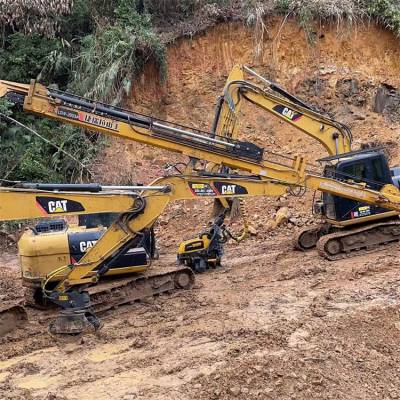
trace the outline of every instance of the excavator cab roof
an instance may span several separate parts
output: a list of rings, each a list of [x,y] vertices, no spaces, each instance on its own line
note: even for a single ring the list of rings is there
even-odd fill
[[[374,153],[382,153],[383,149],[383,147],[376,147],[372,148],[364,149],[343,153],[327,157],[324,157],[317,160],[319,162],[326,162],[343,159],[346,158],[351,158],[355,157],[369,154]]]

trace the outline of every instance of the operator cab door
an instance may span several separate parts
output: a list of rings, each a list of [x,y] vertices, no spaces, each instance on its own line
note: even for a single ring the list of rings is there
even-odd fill
[[[354,156],[347,160],[343,160],[338,162],[334,171],[327,168],[325,172],[326,176],[333,176],[339,180],[346,181],[351,180],[355,182],[365,182],[368,188],[375,190],[380,190],[384,184],[393,184],[389,167],[386,158],[383,153],[376,152]],[[331,219],[342,221],[359,218],[386,212],[386,209],[353,200],[330,195],[325,193],[323,199],[326,211],[326,216]]]

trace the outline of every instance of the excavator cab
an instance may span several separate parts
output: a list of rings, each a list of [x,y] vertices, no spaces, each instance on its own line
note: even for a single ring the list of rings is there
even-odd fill
[[[373,149],[368,151],[363,150],[358,153],[353,151],[349,157],[344,154],[337,158],[337,163],[333,165],[326,165],[324,172],[324,176],[343,181],[351,181],[365,184],[367,188],[380,191],[385,184],[393,184],[392,172],[388,164],[386,156],[382,151]],[[387,210],[378,206],[372,205],[325,193],[322,196],[322,213],[329,219],[339,221],[346,221],[371,216],[382,213],[387,212]]]

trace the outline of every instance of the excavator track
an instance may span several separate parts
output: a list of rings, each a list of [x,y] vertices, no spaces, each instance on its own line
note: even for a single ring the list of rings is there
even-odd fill
[[[340,231],[328,234],[320,238],[317,244],[317,249],[319,254],[329,260],[333,261],[366,254],[385,249],[392,245],[397,244],[400,240],[400,221],[388,221],[386,222],[378,223],[356,229]]]
[[[88,292],[90,296],[92,309],[96,313],[100,313],[108,310],[117,308],[118,306],[136,302],[146,298],[152,297],[175,290],[183,289],[187,290],[192,288],[195,279],[193,271],[187,267],[164,267],[159,269],[149,270],[143,273],[116,279],[115,278],[111,281],[102,281],[97,285],[88,288]],[[38,303],[38,296],[34,294],[38,288],[26,288],[25,295],[25,300],[27,304],[36,308],[43,309],[51,307],[53,303],[44,302]]]
[[[144,274],[137,275],[130,277],[113,280],[111,283],[104,282],[98,285],[90,287],[88,291],[90,295],[92,308],[96,313],[115,308],[121,305],[135,302],[146,298],[155,296],[178,289],[189,289],[193,286],[194,280],[194,272],[189,268],[163,268],[162,272],[158,270],[150,270]]]
[[[331,232],[332,232],[332,226],[329,224],[321,224],[319,225],[308,226],[303,228],[297,232],[293,240],[293,244],[296,249],[304,251],[310,250],[316,246],[321,237]]]
[[[28,319],[26,311],[21,303],[7,304],[7,303],[0,306],[0,337],[1,337],[14,330],[23,326]]]

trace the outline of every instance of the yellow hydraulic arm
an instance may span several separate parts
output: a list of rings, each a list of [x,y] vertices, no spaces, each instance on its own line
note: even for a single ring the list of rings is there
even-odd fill
[[[320,113],[304,102],[274,83],[261,76],[246,66],[242,65],[235,65],[232,70],[226,82],[223,93],[218,102],[212,129],[217,135],[232,138],[237,138],[237,120],[241,107],[243,99],[266,111],[298,129],[320,142],[331,156],[351,152],[351,130],[343,124]],[[263,84],[259,85],[245,79],[245,72]],[[267,87],[265,90],[262,86]]]
[[[95,245],[85,255],[69,274],[67,280],[61,282],[57,289],[62,292],[66,290],[71,286],[97,282],[98,277],[88,276],[89,272],[106,266],[107,260],[138,232],[145,228],[152,226],[157,219],[163,212],[169,202],[180,200],[195,200],[207,198],[270,196],[279,196],[286,192],[287,186],[271,181],[243,176],[236,178],[219,178],[188,176],[178,175],[158,179],[138,196],[136,200],[136,211],[124,214],[118,221],[114,223]],[[328,193],[377,205],[400,212],[400,191],[391,185],[387,185],[379,192],[367,189],[361,184],[350,184],[319,176],[305,175],[303,182],[303,186]],[[155,191],[151,190],[153,186],[159,188]]]
[[[107,213],[112,212],[116,213],[131,212],[135,210],[138,191],[144,189],[140,186],[134,187],[122,187],[101,186],[93,184],[84,185],[25,184],[24,187],[0,187],[0,220],[3,221],[53,217],[71,215],[78,215],[96,213]],[[163,188],[152,187],[152,191]]]
[[[0,97],[5,97],[14,102],[23,106],[24,110],[38,115],[103,133],[108,135],[120,137],[176,152],[198,159],[225,166],[287,183],[298,184],[298,174],[292,168],[265,160],[263,154],[263,149],[255,144],[209,133],[174,124],[147,116],[93,101],[63,92],[47,88],[33,80],[30,85],[4,81],[0,81]],[[293,162],[297,167],[305,168],[304,160],[299,158]]]

